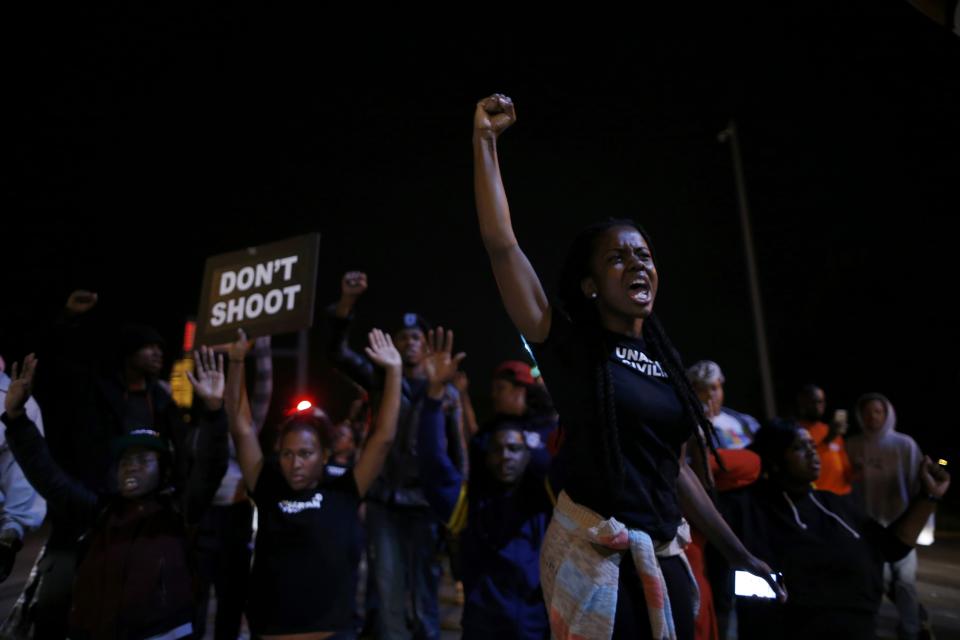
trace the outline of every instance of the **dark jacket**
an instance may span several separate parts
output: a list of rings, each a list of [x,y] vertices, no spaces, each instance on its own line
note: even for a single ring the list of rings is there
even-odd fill
[[[195,611],[193,556],[188,527],[198,522],[216,490],[226,467],[227,431],[225,415],[222,410],[205,416],[198,428],[198,450],[183,490],[160,491],[135,500],[108,493],[97,493],[66,473],[53,459],[44,439],[26,415],[15,420],[4,414],[0,418],[7,427],[7,439],[13,453],[31,484],[76,530],[86,530],[77,572],[70,618],[71,638],[106,638],[138,640],[193,622]]]
[[[441,408],[438,402],[427,397],[420,418],[420,462],[425,494],[431,505],[441,518],[449,522],[456,534],[460,528],[460,557],[465,595],[462,625],[465,639],[485,638],[537,640],[549,637],[549,625],[540,584],[539,553],[553,507],[545,485],[546,467],[541,459],[533,456],[518,486],[507,489],[490,476],[483,461],[482,433],[471,442],[471,475],[464,492],[464,475],[452,463],[443,445]],[[532,423],[524,431],[534,432],[538,424]]]
[[[38,371],[35,394],[44,407],[45,435],[52,457],[65,472],[96,494],[108,493],[113,480],[110,476],[110,441],[134,429],[147,427],[156,431],[171,443],[175,454],[170,483],[182,494],[197,450],[198,430],[184,422],[181,411],[157,380],[148,380],[145,390],[137,395],[126,392],[120,375],[121,359],[111,348],[116,336],[108,333],[89,315],[96,315],[93,311],[78,318],[60,321],[43,334],[38,350],[42,365]],[[67,517],[51,503],[49,513],[53,528],[48,545],[53,548],[74,548],[81,531],[75,528],[76,518]],[[131,421],[131,408],[136,402],[148,408],[150,425]]]
[[[426,393],[426,381],[403,377],[401,401],[395,440],[381,473],[367,493],[367,498],[397,506],[427,507],[428,503],[422,491],[417,450],[419,416]],[[383,374],[368,360],[348,347],[350,319],[341,319],[328,311],[329,331],[328,355],[333,365],[342,373],[372,394],[375,405],[379,404],[383,386]],[[443,410],[444,428],[449,446],[449,452],[457,468],[463,471],[466,467],[466,455],[461,434],[461,416],[458,393],[452,385],[448,385]]]

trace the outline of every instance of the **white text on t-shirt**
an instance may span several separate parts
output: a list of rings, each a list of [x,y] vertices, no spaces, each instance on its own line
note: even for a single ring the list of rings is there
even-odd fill
[[[666,373],[659,362],[652,360],[639,350],[620,346],[616,346],[615,353],[621,363],[651,377],[666,378],[668,377]]]
[[[283,513],[290,514],[296,514],[308,509],[320,509],[323,501],[323,495],[318,492],[309,501],[293,501],[285,500],[278,503],[279,508]]]

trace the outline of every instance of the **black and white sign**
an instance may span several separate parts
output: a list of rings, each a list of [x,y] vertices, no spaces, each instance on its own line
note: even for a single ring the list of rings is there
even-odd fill
[[[209,258],[206,263],[197,325],[198,343],[208,345],[229,342],[235,339],[237,328],[242,327],[249,336],[272,335],[308,328],[313,323],[314,300],[320,234],[313,233],[240,251],[223,254]]]

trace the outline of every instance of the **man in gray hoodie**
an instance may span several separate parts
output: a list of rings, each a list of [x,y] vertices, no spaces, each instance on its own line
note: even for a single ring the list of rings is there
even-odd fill
[[[862,395],[857,404],[857,418],[864,432],[848,439],[847,450],[853,469],[854,478],[852,495],[868,515],[885,526],[896,520],[907,508],[910,502],[922,490],[919,475],[923,456],[917,443],[909,436],[896,431],[896,414],[890,401],[878,392]],[[920,606],[916,589],[917,554],[915,549],[900,561],[884,565],[884,579],[886,590],[895,602],[900,618],[898,633],[901,639],[918,638],[920,631]]]

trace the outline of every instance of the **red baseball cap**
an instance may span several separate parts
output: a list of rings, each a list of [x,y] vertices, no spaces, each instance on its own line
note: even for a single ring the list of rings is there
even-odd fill
[[[524,362],[515,360],[508,360],[498,365],[494,371],[493,378],[507,380],[515,384],[526,385],[532,385],[537,383],[532,373],[532,369],[530,365]]]

